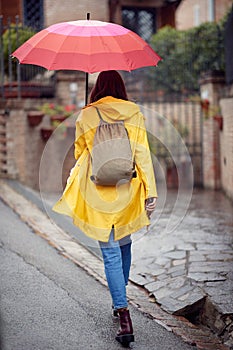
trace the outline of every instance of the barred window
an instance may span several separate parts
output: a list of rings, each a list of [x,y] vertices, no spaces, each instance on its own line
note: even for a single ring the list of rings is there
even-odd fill
[[[27,26],[32,27],[35,29],[39,30],[43,28],[44,21],[43,18],[43,0],[36,0],[38,1],[32,0],[23,0],[23,11],[24,25]]]
[[[123,26],[135,32],[136,33],[146,41],[149,41],[153,33],[154,34],[156,30],[156,11],[154,8],[128,7],[128,6],[122,8],[122,22]]]

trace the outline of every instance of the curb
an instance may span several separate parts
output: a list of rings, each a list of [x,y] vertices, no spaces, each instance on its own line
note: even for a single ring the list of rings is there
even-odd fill
[[[93,277],[103,285],[107,287],[104,270],[103,263],[98,257],[94,255],[65,232],[35,205],[20,194],[15,191],[2,180],[0,178],[0,184],[1,190],[0,195],[0,199],[7,205],[38,235],[44,239],[62,255],[86,271],[89,275]],[[180,337],[185,342],[196,347],[201,350],[230,350],[230,348],[222,343],[219,339],[206,329],[201,329],[196,326],[183,317],[169,314],[163,310],[155,303],[154,299],[150,299],[147,292],[142,288],[137,286],[131,282],[129,282],[127,293],[128,295],[129,303],[135,307],[146,316],[149,317],[166,329]]]

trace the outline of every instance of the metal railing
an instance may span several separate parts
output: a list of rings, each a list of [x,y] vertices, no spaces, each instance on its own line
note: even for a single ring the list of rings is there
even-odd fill
[[[15,17],[15,21],[13,23],[9,17],[6,24],[4,24],[3,17],[0,15],[0,99],[13,98],[22,98],[29,97],[33,98],[48,97],[53,97],[55,92],[55,72],[49,72],[44,68],[32,65],[20,64],[18,63],[16,58],[12,58],[12,52],[16,50],[16,49],[37,32],[32,28],[26,27],[21,24],[18,16]]]

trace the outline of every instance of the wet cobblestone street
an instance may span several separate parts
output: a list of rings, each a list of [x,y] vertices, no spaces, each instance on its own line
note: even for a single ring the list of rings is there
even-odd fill
[[[169,191],[164,208],[159,203],[148,232],[144,230],[134,236],[133,263],[131,273],[131,280],[136,284],[144,287],[155,299],[158,304],[165,310],[170,313],[184,316],[192,320],[198,316],[198,321],[206,325],[232,343],[232,335],[233,295],[233,208],[231,202],[220,192],[195,190],[186,214],[179,207],[173,212],[177,195],[176,191]],[[172,229],[168,229],[167,224],[171,216],[176,220],[181,222]]]
[[[187,343],[195,346],[199,349],[224,350],[233,349],[233,215],[233,208],[231,202],[220,192],[195,190],[190,197],[190,192],[179,193],[178,200],[176,191],[167,192],[160,189],[158,204],[148,231],[146,229],[133,235],[133,257],[128,294],[130,303],[168,330],[180,337]],[[84,236],[77,229],[65,216],[55,216],[50,209],[58,195],[49,194],[41,202],[40,193],[32,190],[15,181],[1,181],[1,189],[0,196],[3,201],[18,214],[22,221],[26,222],[36,234],[42,237],[61,254],[82,268],[101,283],[106,285],[103,265],[95,246],[83,240]]]

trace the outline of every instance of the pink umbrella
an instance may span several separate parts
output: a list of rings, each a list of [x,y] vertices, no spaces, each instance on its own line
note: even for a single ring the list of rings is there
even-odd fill
[[[88,20],[82,20],[60,23],[52,25],[36,34],[17,49],[12,55],[18,59],[20,63],[39,65],[50,70],[80,70],[88,73],[92,73],[107,70],[121,70],[130,71],[141,67],[152,66],[156,66],[161,58],[143,39],[133,32],[126,28],[117,24],[87,19]],[[87,79],[88,84],[88,74]]]

